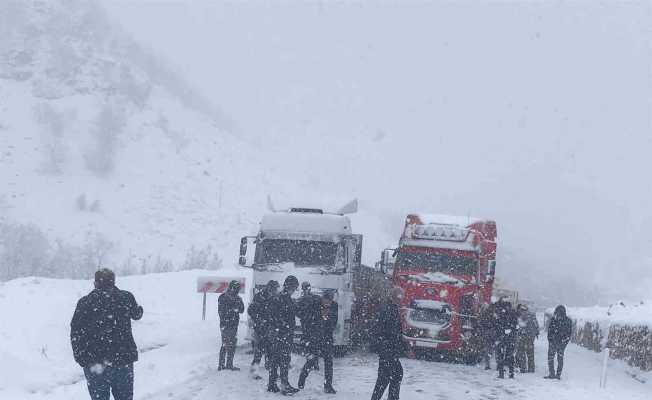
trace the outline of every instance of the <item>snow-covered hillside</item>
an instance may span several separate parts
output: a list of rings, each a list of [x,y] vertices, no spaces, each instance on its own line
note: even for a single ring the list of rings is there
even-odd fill
[[[22,253],[40,253],[48,246],[52,258],[58,257],[74,263],[85,254],[97,262],[138,270],[175,268],[203,257],[215,266],[221,258],[234,259],[233,254],[221,254],[229,248],[236,252],[239,235],[253,228],[264,206],[266,193],[280,188],[270,184],[265,166],[257,150],[227,131],[228,121],[181,80],[113,26],[97,3],[80,0],[3,2],[0,10],[0,223],[4,223],[4,257],[21,258],[24,254],[7,255],[9,246],[15,249],[22,244],[8,242],[20,234],[27,238]],[[15,224],[34,224],[36,229],[18,229]]]
[[[135,365],[135,400],[160,400],[207,399],[241,400],[277,397],[265,392],[265,382],[251,380],[246,370],[252,356],[245,354],[248,345],[241,339],[234,364],[244,368],[239,372],[218,372],[216,364],[219,341],[216,295],[209,295],[207,321],[201,321],[202,296],[196,292],[196,276],[215,273],[210,271],[184,271],[178,272],[119,278],[116,285],[132,292],[145,311],[143,319],[133,323],[134,336],[140,351],[140,359]],[[69,341],[69,324],[77,299],[91,291],[92,282],[35,278],[22,278],[0,284],[0,400],[81,400],[89,398],[82,371],[74,362]],[[518,375],[515,380],[496,380],[495,371],[484,371],[483,367],[403,359],[404,375],[401,398],[406,400],[457,399],[589,400],[648,399],[652,396],[652,376],[631,369],[616,360],[610,363],[607,388],[599,388],[601,355],[570,345],[567,352],[563,381],[557,382],[544,381],[546,344],[541,340],[537,342],[537,373]],[[293,397],[300,399],[339,399],[368,398],[374,383],[378,360],[373,354],[355,354],[335,359],[334,384],[339,393],[335,396],[322,394],[323,372],[313,372],[307,382],[306,389]],[[295,383],[304,359],[294,354],[290,378]],[[248,277],[248,270],[225,270],[220,273]],[[244,338],[246,322],[242,320],[239,336]]]

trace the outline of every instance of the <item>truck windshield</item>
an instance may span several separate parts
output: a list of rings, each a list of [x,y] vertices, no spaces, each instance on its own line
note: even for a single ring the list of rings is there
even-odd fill
[[[298,265],[322,265],[331,266],[335,265],[338,258],[338,243],[330,242],[282,239],[265,239],[258,245],[258,249],[256,253],[256,263],[261,264],[292,262]]]
[[[428,272],[440,272],[460,276],[473,276],[477,273],[478,263],[474,257],[470,257],[456,256],[445,254],[421,252],[415,252],[399,251],[396,260],[396,265],[399,269],[416,270],[424,270]]]

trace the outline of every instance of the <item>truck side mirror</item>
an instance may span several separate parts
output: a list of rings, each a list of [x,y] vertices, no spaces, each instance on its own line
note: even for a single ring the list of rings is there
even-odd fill
[[[249,257],[248,256],[249,243],[255,246],[256,237],[241,237],[240,249],[239,260],[239,265],[247,267],[253,265],[253,259],[252,262],[248,262]]]
[[[489,260],[488,263],[488,270],[486,278],[487,283],[488,282],[494,282],[496,264],[496,260]]]

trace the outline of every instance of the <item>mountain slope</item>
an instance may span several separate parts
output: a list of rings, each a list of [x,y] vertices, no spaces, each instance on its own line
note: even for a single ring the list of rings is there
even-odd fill
[[[234,237],[255,227],[255,218],[247,210],[261,210],[268,190],[264,166],[257,162],[262,158],[235,136],[227,132],[228,122],[173,74],[113,27],[96,3],[76,0],[59,0],[48,2],[35,1],[3,3],[0,9],[0,112],[0,219],[5,225],[4,241],[26,231],[11,224],[34,224],[43,233],[26,237],[40,237],[50,242],[38,248],[32,243],[24,246],[23,252],[44,251],[59,255],[77,248],[78,260],[86,247],[96,262],[124,265],[126,269],[178,266],[202,257],[217,262],[223,248],[238,249]],[[24,253],[13,256],[24,260]]]

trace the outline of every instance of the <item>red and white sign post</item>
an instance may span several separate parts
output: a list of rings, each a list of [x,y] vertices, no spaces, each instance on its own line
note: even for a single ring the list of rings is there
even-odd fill
[[[245,278],[241,277],[220,277],[212,276],[214,277],[203,276],[197,278],[197,293],[203,293],[202,320],[206,320],[206,299],[207,293],[221,293],[225,292],[229,284],[233,280],[240,282],[240,289],[242,293],[245,289]]]

